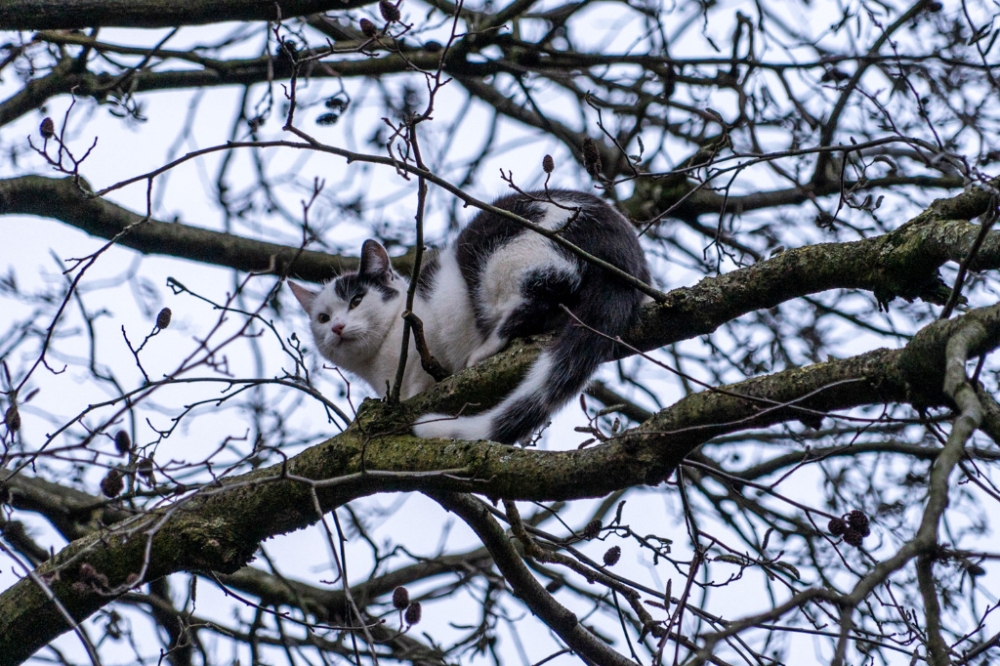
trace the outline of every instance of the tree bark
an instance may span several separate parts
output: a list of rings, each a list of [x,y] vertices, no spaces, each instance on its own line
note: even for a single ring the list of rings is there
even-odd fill
[[[201,25],[229,21],[271,21],[320,12],[344,10],[372,4],[374,0],[214,0],[208,3],[201,0],[62,0],[55,2],[48,0],[5,0],[0,6],[0,30],[82,29],[96,26],[109,27],[160,28],[182,25]]]

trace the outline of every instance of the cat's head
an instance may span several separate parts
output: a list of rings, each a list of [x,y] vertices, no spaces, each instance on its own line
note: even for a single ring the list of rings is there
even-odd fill
[[[363,244],[359,269],[356,273],[345,273],[328,283],[319,291],[313,291],[289,281],[292,291],[309,317],[314,340],[320,352],[328,359],[351,370],[369,360],[378,350],[399,314],[401,304],[405,298],[406,283],[393,270],[386,249],[375,240],[368,240]]]

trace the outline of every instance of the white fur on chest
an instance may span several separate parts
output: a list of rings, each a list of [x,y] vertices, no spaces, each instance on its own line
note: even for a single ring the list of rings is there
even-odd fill
[[[460,271],[453,247],[449,246],[440,253],[438,270],[435,275],[433,288],[426,298],[417,298],[414,304],[414,311],[423,322],[428,346],[439,362],[452,373],[467,367],[470,356],[483,342],[475,323],[475,317],[464,276]]]

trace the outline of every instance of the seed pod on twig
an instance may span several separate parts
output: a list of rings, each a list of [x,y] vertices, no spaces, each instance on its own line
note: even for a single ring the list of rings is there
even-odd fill
[[[613,566],[619,561],[621,554],[621,548],[618,546],[613,546],[605,552],[603,559],[605,566]]]
[[[847,519],[850,526],[859,532],[864,536],[870,535],[869,520],[866,514],[859,510],[853,510],[848,515]]]
[[[378,29],[373,22],[366,18],[362,18],[359,23],[360,24],[360,28],[363,34],[370,39],[375,37],[378,33]]]
[[[136,470],[138,475],[148,481],[152,481],[154,474],[154,468],[152,460],[148,458],[143,458],[138,461]]]
[[[408,625],[414,625],[420,622],[421,618],[421,604],[418,602],[412,602],[407,608],[404,615],[404,619]]]
[[[599,536],[602,525],[600,520],[596,519],[586,525],[583,531],[584,538],[591,540]]]
[[[166,329],[171,324],[172,312],[169,308],[165,308],[161,309],[157,316],[156,322],[156,326],[161,329]]]
[[[100,485],[102,493],[109,498],[117,497],[121,493],[124,488],[123,475],[121,471],[117,469],[111,469],[102,480]]]
[[[836,518],[831,518],[828,524],[828,531],[834,536],[841,536],[847,531],[847,525],[843,519],[834,517]]]
[[[55,133],[54,121],[49,117],[43,119],[40,125],[39,130],[42,137],[47,140],[53,137]]]
[[[393,591],[392,600],[393,605],[396,610],[401,611],[405,610],[409,605],[409,595],[407,590],[405,587],[399,586]]]
[[[4,421],[10,433],[17,432],[21,426],[21,418],[16,404],[11,404],[8,408],[5,413]]]
[[[124,430],[120,430],[115,434],[114,439],[116,448],[120,455],[125,455],[131,450],[131,441],[128,432]]]
[[[600,152],[595,141],[588,136],[583,142],[582,147],[582,152],[585,169],[591,176],[596,177],[600,174],[602,168]]]
[[[551,155],[546,154],[543,159],[542,163],[543,171],[547,174],[551,174],[554,169],[554,161]]]
[[[861,547],[864,537],[865,536],[861,532],[853,528],[848,528],[843,537],[845,542],[855,547]]]
[[[397,6],[393,4],[388,0],[380,0],[379,5],[379,9],[382,16],[387,22],[391,23],[399,21],[401,17],[401,14]]]

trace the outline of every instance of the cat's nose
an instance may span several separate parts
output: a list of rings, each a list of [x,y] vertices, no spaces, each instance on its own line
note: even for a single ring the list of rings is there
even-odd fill
[[[331,329],[333,333],[339,336],[341,335],[346,325],[342,323],[338,323],[333,325],[332,329]]]

